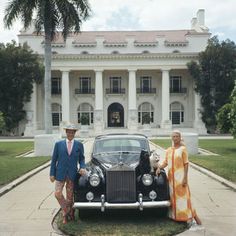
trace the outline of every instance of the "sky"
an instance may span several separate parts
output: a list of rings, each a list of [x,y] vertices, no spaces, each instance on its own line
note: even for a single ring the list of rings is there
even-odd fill
[[[113,30],[166,30],[187,29],[191,29],[191,19],[196,16],[198,9],[205,9],[205,24],[209,29],[212,36],[217,35],[220,40],[224,40],[229,39],[236,42],[236,0],[172,0],[130,0],[126,1],[122,0],[89,0],[92,11],[90,18],[82,24],[81,31],[88,31]],[[17,42],[17,36],[22,28],[22,24],[19,20],[15,22],[11,30],[5,29],[3,22],[4,10],[8,1],[10,0],[0,0],[0,43],[6,43],[16,39]]]

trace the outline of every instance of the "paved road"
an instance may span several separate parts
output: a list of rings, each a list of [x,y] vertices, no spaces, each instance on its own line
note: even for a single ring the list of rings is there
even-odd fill
[[[49,168],[46,168],[0,197],[0,207],[1,211],[0,216],[0,236],[40,236],[59,235],[52,228],[51,221],[59,209],[58,205],[53,195],[54,185],[50,183],[48,178]],[[236,192],[209,177],[194,169],[190,168],[189,178],[192,195],[192,199],[205,227],[205,230],[195,231],[196,232],[188,231],[179,235],[183,236],[193,236],[197,235],[212,236],[236,236],[236,200]],[[85,144],[85,148],[86,154],[90,152],[92,140],[88,140]]]

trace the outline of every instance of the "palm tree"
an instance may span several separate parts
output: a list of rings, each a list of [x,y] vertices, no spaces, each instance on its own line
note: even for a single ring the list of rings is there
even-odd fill
[[[69,33],[72,31],[76,33],[80,32],[80,27],[83,21],[87,19],[90,14],[90,8],[88,0],[19,0],[11,0],[5,10],[5,14],[4,21],[5,27],[10,28],[15,20],[20,18],[22,21],[25,30],[26,29],[33,24],[38,34],[40,34],[44,29],[44,43],[45,45],[44,54],[45,74],[44,79],[45,101],[44,110],[45,130],[46,134],[52,134],[51,103],[51,43],[57,34],[57,30],[62,30],[62,34],[65,41]]]

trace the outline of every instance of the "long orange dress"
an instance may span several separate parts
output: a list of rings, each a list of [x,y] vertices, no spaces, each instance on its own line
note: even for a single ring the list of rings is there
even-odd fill
[[[184,176],[184,165],[188,164],[188,154],[185,146],[181,146],[177,148],[171,147],[166,150],[166,154],[164,162],[161,164],[164,168],[168,165],[168,176],[170,195],[171,207],[169,213],[169,217],[176,221],[182,221],[187,222],[195,217],[196,213],[192,206],[190,192],[188,184],[183,188],[182,183]]]

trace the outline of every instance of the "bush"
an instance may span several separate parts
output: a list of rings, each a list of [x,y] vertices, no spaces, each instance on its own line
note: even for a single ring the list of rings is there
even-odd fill
[[[232,126],[231,117],[231,111],[232,105],[228,103],[219,109],[219,110],[217,114],[217,126],[221,133],[229,133],[230,130]]]

